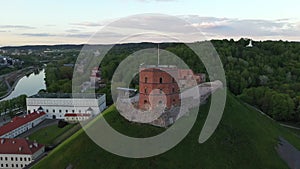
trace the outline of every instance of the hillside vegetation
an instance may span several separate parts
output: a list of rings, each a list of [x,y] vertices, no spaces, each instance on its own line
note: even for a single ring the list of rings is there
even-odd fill
[[[87,136],[83,130],[79,131],[56,148],[46,157],[32,168],[54,169],[52,168],[65,168],[70,164],[75,168],[92,168],[115,169],[125,168],[138,169],[151,169],[180,168],[184,169],[188,168],[223,169],[227,168],[230,169],[251,169],[255,168],[268,169],[279,169],[288,168],[287,164],[279,157],[275,149],[278,143],[278,137],[282,136],[297,148],[300,149],[300,138],[287,129],[283,128],[275,122],[262,115],[254,109],[246,106],[231,94],[229,94],[222,120],[217,129],[210,139],[203,144],[198,144],[198,139],[200,131],[206,118],[209,107],[209,103],[200,107],[200,112],[198,115],[197,121],[192,129],[185,139],[172,149],[165,153],[157,156],[143,159],[131,159],[122,157],[109,153],[98,146]],[[154,135],[164,130],[162,129],[147,125],[136,124],[128,122],[121,117],[113,105],[104,112],[106,120],[116,129],[121,132],[133,136],[140,137]],[[93,127],[92,123],[89,127]]]

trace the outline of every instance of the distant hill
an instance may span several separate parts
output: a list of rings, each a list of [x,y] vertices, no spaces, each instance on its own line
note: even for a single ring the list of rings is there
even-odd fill
[[[35,50],[43,50],[50,49],[54,50],[55,49],[59,50],[62,49],[60,50],[71,49],[80,49],[84,46],[82,45],[72,45],[67,44],[65,45],[34,45],[18,46],[10,46],[0,47],[0,49],[7,50],[12,50],[16,49],[21,50],[30,50],[28,49]]]
[[[136,169],[153,169],[180,168],[184,169],[188,168],[193,169],[197,168],[214,169],[222,169],[226,168],[233,169],[251,169],[255,168],[270,169],[279,169],[288,168],[287,164],[279,157],[275,149],[278,144],[278,139],[280,135],[300,150],[300,138],[295,135],[275,122],[262,115],[254,109],[247,107],[234,96],[230,94],[227,99],[225,111],[221,122],[216,131],[208,141],[203,144],[197,142],[199,134],[207,115],[209,104],[201,106],[197,121],[188,136],[174,148],[165,153],[158,156],[142,159],[134,159],[124,158],[107,152],[98,146],[81,130],[68,139],[55,149],[45,158],[32,168],[54,169],[52,168],[65,168],[70,164],[75,168],[92,168],[115,169],[125,168]],[[148,135],[152,135],[163,131],[163,129],[157,128],[152,126],[130,123],[124,120],[118,113],[113,106],[106,110],[105,118],[111,125],[120,132],[141,137]]]

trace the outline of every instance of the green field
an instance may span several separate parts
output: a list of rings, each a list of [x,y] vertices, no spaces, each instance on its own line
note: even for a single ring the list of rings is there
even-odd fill
[[[64,127],[65,128],[60,128],[56,125],[49,126],[41,129],[35,132],[29,136],[29,139],[33,141],[34,140],[35,140],[39,143],[47,145],[50,145],[55,144],[56,140],[61,136],[75,126],[73,125],[75,124],[70,124]]]
[[[209,140],[202,144],[198,143],[199,134],[207,115],[208,110],[210,105],[208,104],[201,106],[197,121],[187,137],[174,148],[163,154],[153,157],[141,159],[131,159],[122,157],[109,153],[98,146],[81,130],[76,133],[56,148],[46,157],[32,168],[50,169],[55,168],[66,168],[70,163],[75,168],[88,168],[121,169],[125,168],[136,169],[182,169],[202,169],[254,169],[258,168],[265,169],[279,169],[288,168],[287,164],[279,157],[275,149],[278,143],[278,137],[282,136],[300,150],[300,139],[286,128],[282,127],[275,122],[262,115],[258,112],[250,108],[245,106],[233,96],[228,95],[225,111],[221,122],[216,131]],[[120,116],[114,107],[111,107],[105,111],[104,117],[114,128],[123,133],[140,137],[143,137],[156,134],[163,131],[163,129],[155,127],[127,122]],[[89,127],[93,128],[93,123]]]

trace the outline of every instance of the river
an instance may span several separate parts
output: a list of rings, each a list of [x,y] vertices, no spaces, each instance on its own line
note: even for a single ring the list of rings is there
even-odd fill
[[[25,76],[20,79],[12,92],[6,97],[1,100],[0,101],[8,100],[19,96],[24,94],[28,96],[30,96],[36,94],[42,89],[46,89],[45,78],[45,71],[43,68],[38,74],[32,73],[28,76]]]

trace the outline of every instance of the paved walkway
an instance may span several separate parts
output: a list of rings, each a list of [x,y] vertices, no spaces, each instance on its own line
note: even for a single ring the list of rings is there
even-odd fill
[[[276,147],[277,152],[282,159],[286,162],[291,169],[300,169],[300,151],[298,150],[291,144],[286,140],[284,138],[280,137],[278,147]]]

